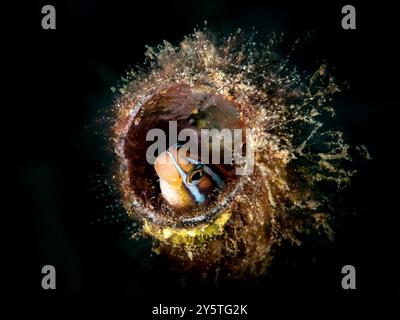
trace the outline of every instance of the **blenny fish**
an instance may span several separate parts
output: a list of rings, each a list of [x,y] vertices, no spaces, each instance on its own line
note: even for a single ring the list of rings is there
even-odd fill
[[[220,166],[214,165],[205,165],[198,160],[188,156],[184,155],[179,151],[182,145],[175,144],[159,155],[155,160],[154,167],[159,177],[159,181],[162,195],[165,200],[171,205],[177,208],[184,208],[203,203],[214,190],[224,186],[224,177],[229,173]]]

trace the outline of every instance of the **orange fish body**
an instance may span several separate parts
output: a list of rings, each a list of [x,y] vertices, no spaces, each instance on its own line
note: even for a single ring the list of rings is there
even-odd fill
[[[204,202],[212,191],[223,186],[224,184],[220,173],[215,172],[210,166],[206,165],[179,152],[181,146],[175,145],[162,153],[156,158],[154,166],[157,173],[160,179],[160,186],[162,194],[165,200],[171,205],[178,208],[186,208]]]

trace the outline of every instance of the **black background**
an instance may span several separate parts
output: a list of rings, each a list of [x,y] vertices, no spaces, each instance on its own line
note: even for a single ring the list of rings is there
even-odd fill
[[[390,4],[352,2],[357,11],[357,30],[342,30],[341,25],[341,8],[348,2],[303,2],[293,3],[277,1],[252,2],[210,1],[119,2],[83,1],[56,2],[51,1],[34,1],[20,4],[10,12],[6,30],[7,50],[12,55],[5,61],[11,72],[6,81],[12,86],[5,96],[11,101],[5,106],[6,115],[3,119],[7,142],[11,142],[6,156],[11,159],[14,196],[5,200],[10,206],[6,211],[17,220],[15,225],[7,226],[7,246],[14,258],[7,264],[12,270],[10,290],[6,294],[20,302],[38,301],[38,307],[50,303],[62,303],[72,308],[75,303],[93,301],[87,305],[95,308],[122,305],[131,309],[131,318],[150,318],[151,306],[166,303],[181,305],[232,303],[248,304],[252,317],[261,312],[267,317],[272,310],[281,313],[297,302],[311,314],[317,306],[328,304],[327,312],[350,307],[368,309],[380,302],[390,303],[399,299],[397,231],[398,199],[397,161],[399,109],[399,55],[396,47],[399,36],[397,11]],[[313,41],[304,51],[303,68],[313,70],[324,60],[333,67],[338,80],[348,80],[351,88],[336,99],[338,116],[334,123],[345,132],[348,142],[365,144],[373,157],[372,161],[362,164],[352,186],[344,192],[346,207],[357,214],[347,216],[339,226],[334,244],[322,245],[309,243],[301,247],[285,246],[280,250],[267,278],[255,284],[225,284],[218,289],[209,284],[181,286],[178,275],[168,272],[164,261],[159,257],[150,258],[151,245],[148,241],[132,242],[124,232],[124,224],[113,218],[114,223],[104,223],[103,215],[108,211],[102,206],[110,200],[98,200],[95,196],[103,192],[96,180],[107,176],[112,155],[97,131],[104,130],[101,116],[112,104],[111,86],[115,86],[121,75],[131,67],[142,63],[145,45],[157,45],[165,39],[176,45],[197,26],[202,27],[205,20],[211,28],[224,34],[239,27],[250,32],[254,25],[261,42],[271,30],[285,31],[289,41],[303,36],[310,30],[314,31]],[[355,265],[357,272],[357,290],[344,291],[341,287],[341,267],[346,264]],[[41,290],[41,267],[46,264],[55,265],[57,272],[57,290]],[[57,30],[41,29],[41,7],[52,3],[57,9]],[[277,301],[285,304],[285,308],[278,307]]]

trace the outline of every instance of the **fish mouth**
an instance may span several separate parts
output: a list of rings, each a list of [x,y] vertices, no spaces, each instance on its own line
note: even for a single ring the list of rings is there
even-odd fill
[[[164,88],[156,93],[150,94],[134,108],[132,113],[118,123],[119,127],[115,128],[119,133],[115,147],[118,157],[117,169],[123,203],[131,216],[162,226],[175,227],[194,226],[208,223],[216,218],[230,206],[233,200],[240,191],[243,178],[238,176],[230,176],[221,183],[221,187],[213,190],[205,201],[190,208],[174,208],[163,199],[158,180],[164,178],[153,164],[149,164],[146,158],[146,152],[152,142],[145,139],[149,130],[156,128],[163,130],[167,135],[167,142],[169,138],[169,121],[176,121],[178,132],[189,127],[197,129],[243,129],[245,125],[241,113],[241,107],[230,98],[224,96],[211,87],[204,85],[191,86],[186,84],[178,84]],[[166,154],[172,145],[167,145]],[[169,176],[175,179],[179,177]],[[184,172],[186,177],[188,172]]]

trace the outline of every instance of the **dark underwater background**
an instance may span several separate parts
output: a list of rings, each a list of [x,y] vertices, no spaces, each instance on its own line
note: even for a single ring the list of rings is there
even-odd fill
[[[174,305],[217,304],[248,304],[252,319],[268,318],[270,312],[284,313],[295,304],[312,314],[317,306],[326,305],[328,310],[367,310],[379,301],[389,305],[400,298],[398,254],[398,165],[399,89],[398,18],[395,10],[389,4],[352,2],[357,11],[357,30],[342,30],[341,23],[343,1],[334,2],[242,1],[166,1],[158,3],[147,1],[86,1],[33,1],[19,6],[21,22],[10,27],[7,37],[13,50],[10,65],[13,72],[9,80],[13,88],[8,94],[14,102],[6,107],[10,115],[3,120],[13,142],[10,153],[15,197],[7,198],[17,225],[8,229],[6,244],[14,257],[10,266],[13,280],[7,295],[19,301],[37,301],[39,306],[49,302],[63,305],[66,310],[84,301],[98,309],[105,306],[130,308],[132,319],[151,318],[151,307],[161,303]],[[351,186],[343,191],[343,201],[339,204],[335,240],[331,243],[311,238],[298,248],[285,244],[276,251],[275,260],[266,278],[253,283],[199,283],[190,279],[184,285],[181,275],[169,270],[167,261],[151,253],[151,242],[145,239],[138,241],[130,240],[123,209],[114,206],[115,198],[104,181],[110,173],[113,156],[104,139],[107,123],[103,116],[112,104],[113,94],[110,89],[130,67],[143,64],[145,45],[157,45],[165,39],[175,45],[196,27],[203,28],[205,19],[210,28],[224,35],[239,28],[247,31],[257,30],[256,41],[263,41],[271,31],[285,32],[288,43],[311,33],[313,38],[303,48],[300,68],[313,72],[324,62],[331,66],[338,81],[348,81],[350,88],[334,99],[337,117],[328,124],[343,130],[350,145],[365,144],[373,160],[357,163],[359,173],[355,177]],[[55,265],[57,272],[57,290],[44,291],[41,287],[41,267],[46,264]],[[57,30],[41,30],[41,7],[46,4],[55,5],[57,12]],[[357,289],[345,291],[341,287],[341,267],[347,264],[354,265],[357,271]]]

